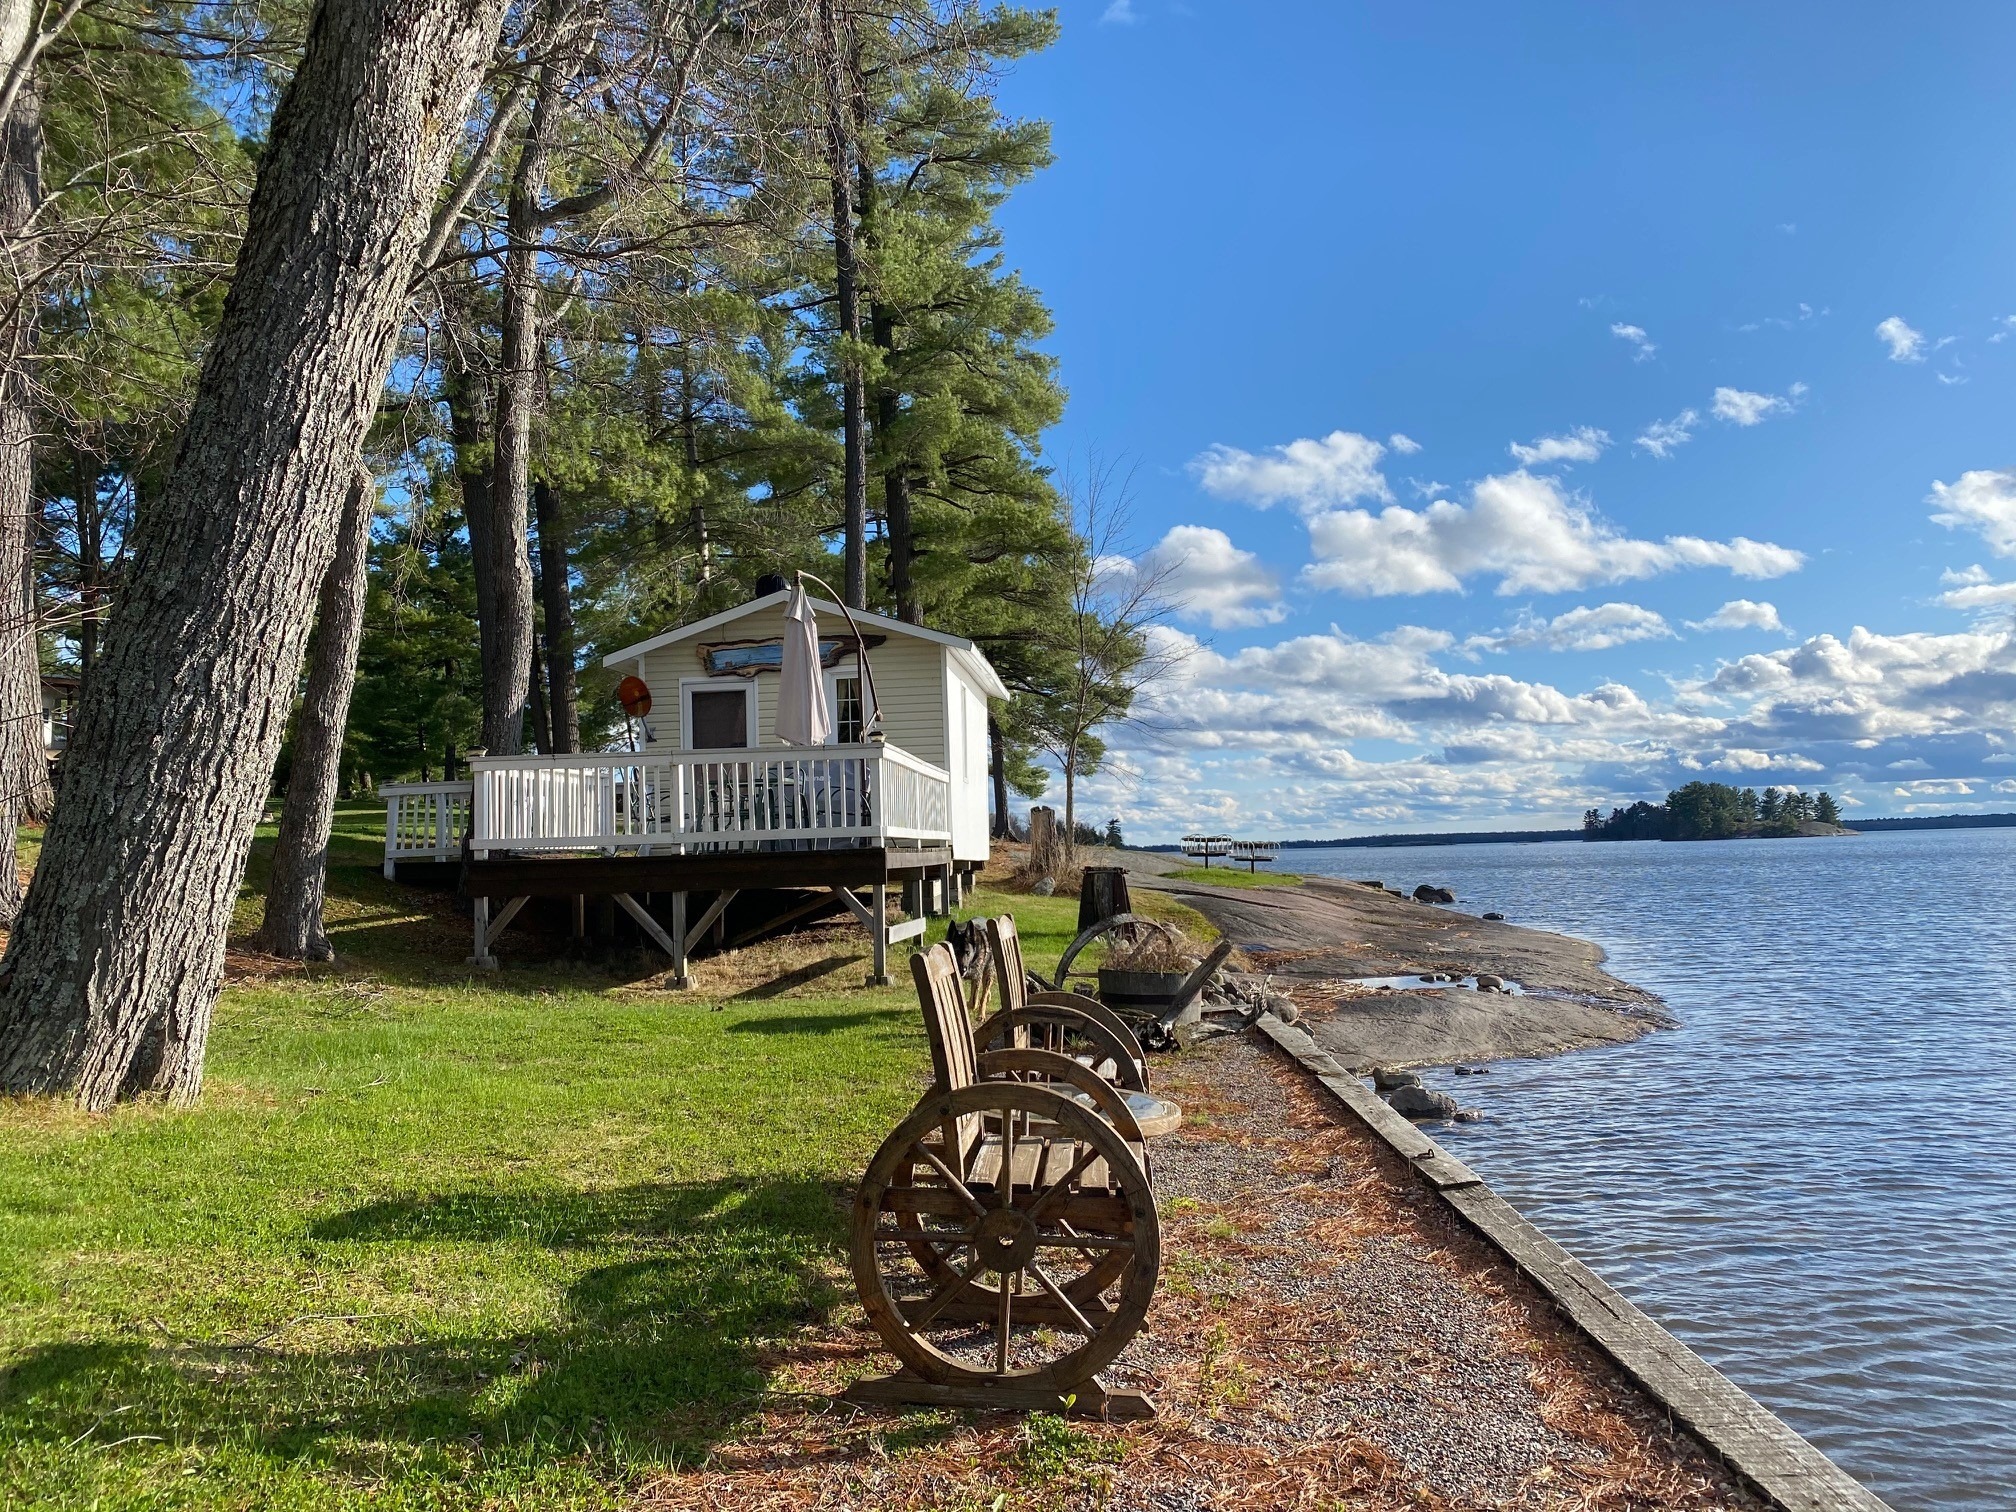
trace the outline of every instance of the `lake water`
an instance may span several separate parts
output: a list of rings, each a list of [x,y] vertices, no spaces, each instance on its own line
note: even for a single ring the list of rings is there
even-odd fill
[[[1452,886],[1465,908],[1599,942],[1615,975],[1661,994],[1683,1025],[1635,1044],[1495,1067],[1489,1077],[1425,1076],[1486,1116],[1435,1135],[1563,1244],[1903,1512],[2009,1512],[2016,1498],[2016,830],[1881,833],[1837,840],[1505,845],[1283,851],[1283,870]]]

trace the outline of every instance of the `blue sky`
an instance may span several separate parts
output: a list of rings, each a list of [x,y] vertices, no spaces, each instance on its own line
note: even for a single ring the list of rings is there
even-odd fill
[[[1292,835],[1551,825],[1694,778],[1831,789],[1862,814],[2016,808],[2016,444],[2016,94],[2006,83],[2016,6],[1272,4],[1065,1],[1063,41],[1004,81],[1005,108],[1052,121],[1058,161],[1003,211],[1009,258],[1049,299],[1070,406],[1047,446],[1060,466],[1100,458],[1131,473],[1137,555],[1164,565],[1183,608],[1171,628],[1198,643],[1113,772],[1092,783],[1087,805],[1157,839],[1200,825]]]

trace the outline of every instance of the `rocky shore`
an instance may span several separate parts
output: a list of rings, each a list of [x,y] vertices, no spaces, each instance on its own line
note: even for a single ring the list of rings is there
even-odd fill
[[[1421,899],[1367,878],[1359,882],[1317,877],[1271,887],[1221,887],[1176,876],[1175,859],[1151,853],[1123,852],[1134,885],[1164,891],[1196,909],[1263,971],[1294,984],[1301,1003],[1327,1005],[1310,1011],[1306,1027],[1331,1054],[1359,1071],[1534,1057],[1631,1040],[1674,1023],[1657,997],[1608,974],[1602,949],[1586,941],[1476,915],[1430,900],[1440,890],[1423,887]]]

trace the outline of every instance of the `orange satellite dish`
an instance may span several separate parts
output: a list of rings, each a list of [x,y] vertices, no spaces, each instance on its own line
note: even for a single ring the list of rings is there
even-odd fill
[[[617,696],[626,716],[639,719],[649,714],[652,707],[652,698],[648,686],[639,678],[633,675],[624,677],[618,685]]]

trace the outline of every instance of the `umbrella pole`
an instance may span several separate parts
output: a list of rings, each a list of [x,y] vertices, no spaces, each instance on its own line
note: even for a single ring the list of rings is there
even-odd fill
[[[807,580],[825,589],[846,619],[857,643],[857,659],[862,671],[865,698],[871,711],[864,725],[864,738],[883,739],[882,715],[875,689],[864,636],[860,630],[842,596],[817,575],[800,569],[797,574],[799,580]]]

